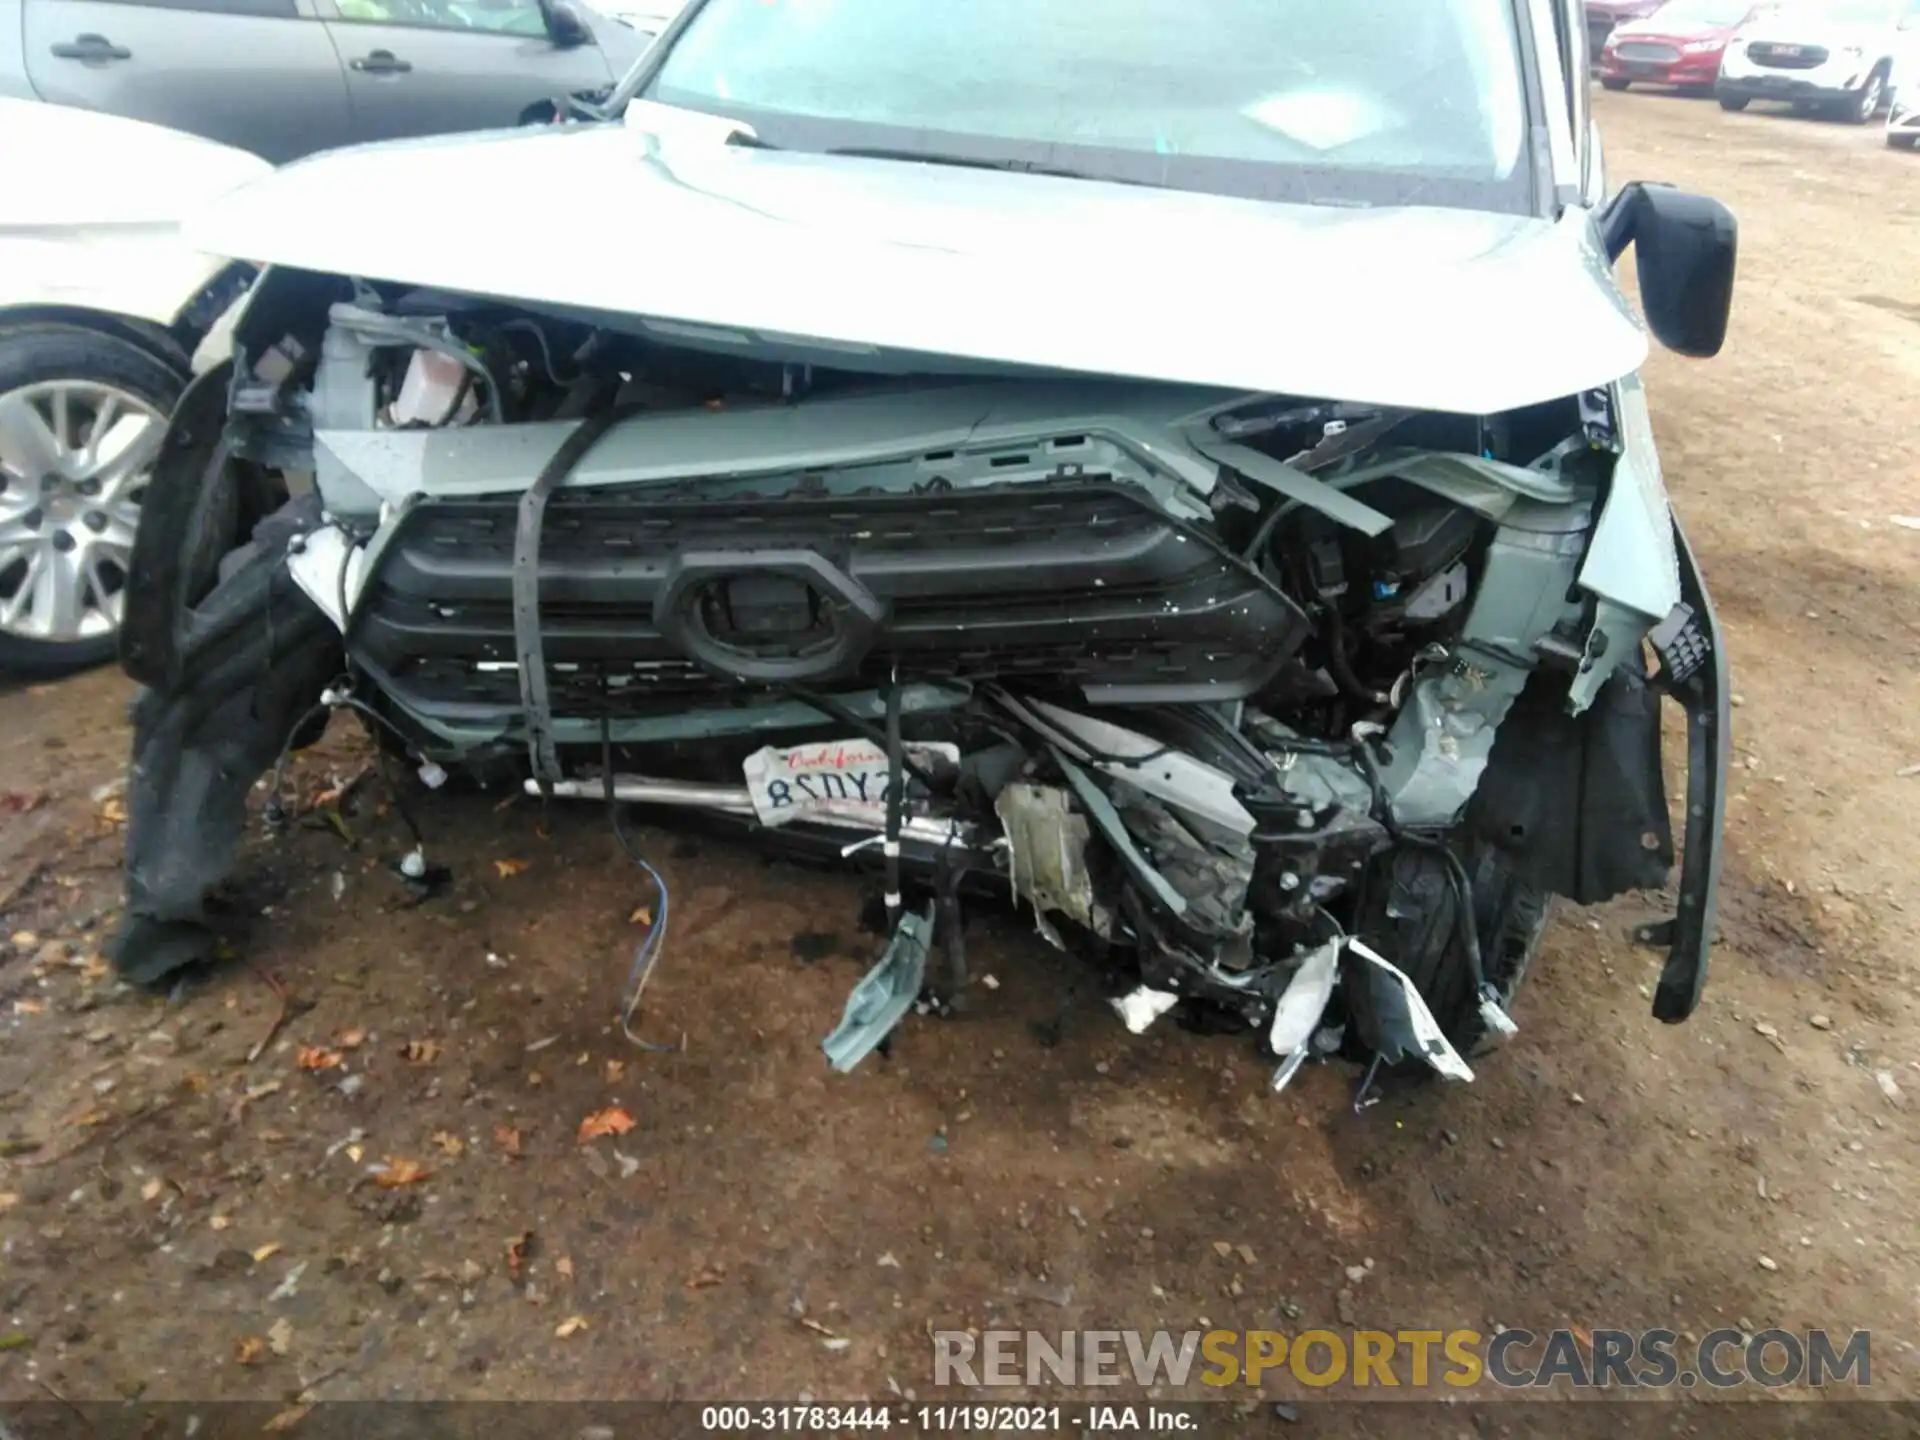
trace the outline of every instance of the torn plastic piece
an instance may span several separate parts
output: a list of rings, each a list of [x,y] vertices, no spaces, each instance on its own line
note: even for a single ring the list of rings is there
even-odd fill
[[[1338,963],[1343,941],[1336,939],[1307,954],[1276,1004],[1269,1036],[1271,1048],[1283,1061],[1271,1087],[1277,1093],[1284,1088],[1312,1049],[1313,1040],[1332,997],[1339,976]]]
[[[834,1070],[847,1074],[886,1039],[913,1006],[922,986],[933,934],[933,912],[930,906],[926,913],[905,913],[881,959],[851,992],[840,1024],[823,1042],[823,1048]]]
[[[1410,1057],[1420,1059],[1445,1078],[1472,1082],[1474,1073],[1447,1039],[1411,979],[1397,967],[1357,939],[1346,942],[1346,952],[1365,962],[1375,1009],[1380,1018],[1381,1032],[1379,1056],[1391,1064]]]
[[[445,769],[432,760],[425,760],[418,768],[417,773],[422,783],[430,790],[437,790],[445,784],[449,777]]]
[[[1129,1031],[1136,1035],[1144,1034],[1155,1021],[1174,1007],[1179,1002],[1179,996],[1172,992],[1161,991],[1142,985],[1125,995],[1112,998],[1110,1003]]]
[[[1112,918],[1098,903],[1085,859],[1090,832],[1086,817],[1074,812],[1064,789],[1020,783],[1006,785],[994,803],[1007,838],[1009,879],[1016,898],[1025,898],[1033,907],[1037,931],[1058,949],[1066,947],[1047,915],[1049,911],[1063,914],[1097,934],[1108,935]]]
[[[1488,1039],[1494,1043],[1502,1043],[1517,1035],[1519,1026],[1506,1011],[1492,987],[1483,985],[1478,992],[1478,1005],[1480,1018]]]

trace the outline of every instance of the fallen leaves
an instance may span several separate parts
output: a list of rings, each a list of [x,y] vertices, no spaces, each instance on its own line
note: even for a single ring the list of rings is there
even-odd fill
[[[568,1338],[589,1328],[588,1323],[583,1316],[573,1315],[562,1321],[555,1329],[555,1337],[564,1339]]]
[[[251,1253],[252,1260],[257,1264],[264,1262],[282,1249],[281,1243],[276,1242],[269,1242],[254,1249]]]
[[[268,1341],[256,1336],[245,1336],[236,1342],[234,1348],[234,1356],[236,1363],[245,1366],[256,1365],[264,1361],[268,1353]]]
[[[345,1058],[338,1050],[331,1050],[316,1046],[302,1046],[297,1053],[297,1063],[300,1069],[310,1072],[322,1072],[342,1066]]]
[[[230,1227],[232,1222],[230,1217],[224,1214],[214,1214],[209,1219],[209,1227],[216,1231],[222,1231]]]
[[[278,1413],[268,1420],[263,1427],[263,1433],[281,1433],[291,1429],[300,1423],[313,1408],[312,1404],[300,1404]]]
[[[0,1192],[0,1211],[5,1211],[17,1207],[21,1200],[21,1196],[16,1192]]]
[[[17,1015],[32,1016],[38,1016],[44,1012],[44,1005],[42,1001],[27,999],[15,999],[12,1003],[13,1012]]]
[[[399,1052],[408,1063],[418,1065],[429,1065],[435,1063],[443,1052],[440,1042],[430,1039],[409,1040]]]
[[[493,1134],[496,1145],[508,1157],[514,1159],[522,1158],[523,1154],[522,1146],[523,1140],[522,1132],[516,1127],[501,1125],[495,1127]]]
[[[495,860],[493,864],[499,878],[504,879],[511,878],[520,874],[527,870],[530,862],[518,859]]]
[[[640,906],[633,911],[629,918],[629,923],[635,925],[641,925],[651,928],[654,923],[654,915],[650,906]]]
[[[583,1144],[604,1136],[625,1134],[636,1128],[636,1123],[627,1111],[617,1105],[587,1115],[580,1123],[578,1130],[578,1141]]]
[[[275,1356],[285,1356],[290,1352],[294,1331],[291,1322],[282,1316],[270,1328],[268,1334],[268,1345]]]
[[[431,1137],[432,1143],[448,1156],[457,1158],[463,1154],[466,1147],[464,1142],[461,1138],[446,1131],[437,1131]]]
[[[605,1062],[605,1078],[609,1084],[617,1083],[623,1078],[626,1067],[626,1062],[616,1059],[610,1059]]]
[[[703,1265],[694,1272],[685,1283],[685,1289],[690,1292],[716,1287],[724,1283],[726,1274],[725,1265],[717,1264]]]
[[[563,1277],[571,1279],[575,1273],[573,1263],[569,1256],[560,1256],[555,1263],[556,1272]]]
[[[365,1043],[367,1032],[360,1027],[336,1032],[333,1042],[337,1048],[343,1051],[351,1051],[359,1048]]]
[[[416,1160],[399,1157],[387,1157],[383,1168],[375,1173],[376,1184],[382,1188],[397,1188],[422,1182],[431,1176],[432,1171]]]

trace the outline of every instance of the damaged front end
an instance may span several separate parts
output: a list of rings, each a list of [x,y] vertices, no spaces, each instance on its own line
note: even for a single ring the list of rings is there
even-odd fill
[[[836,1067],[857,1065],[913,1007],[957,1003],[966,982],[961,900],[987,886],[1027,906],[1045,939],[1123,977],[1109,998],[1135,1032],[1177,1007],[1254,1034],[1279,1060],[1278,1084],[1316,1053],[1415,1064],[1467,1079],[1471,1054],[1501,1036],[1555,894],[1584,904],[1667,883],[1674,856],[1660,767],[1659,694],[1676,693],[1693,724],[1687,854],[1659,1015],[1685,1019],[1704,975],[1725,761],[1725,662],[1692,561],[1669,518],[1637,381],[1485,417],[1085,377],[564,310],[274,270],[236,327],[234,360],[201,377],[181,406],[148,505],[131,583],[124,662],[140,682],[121,970],[147,981],[211,949],[204,898],[231,866],[255,780],[345,705],[428,770],[463,770],[553,796],[691,812],[884,868],[893,939],[825,1047]]]

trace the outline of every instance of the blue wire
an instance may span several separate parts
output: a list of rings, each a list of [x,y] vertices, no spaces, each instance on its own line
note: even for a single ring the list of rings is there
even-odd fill
[[[632,857],[652,881],[658,894],[659,912],[637,949],[627,985],[622,1015],[622,1028],[628,1039],[642,1048],[657,1053],[672,1052],[677,1046],[644,1041],[632,1033],[630,1023],[643,989],[662,950],[668,927],[670,910],[670,891],[663,877],[643,856],[635,852]]]

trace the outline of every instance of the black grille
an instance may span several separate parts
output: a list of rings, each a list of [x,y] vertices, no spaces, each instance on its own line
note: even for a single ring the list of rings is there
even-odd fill
[[[1747,47],[1747,56],[1753,63],[1770,68],[1786,70],[1801,70],[1817,68],[1828,60],[1828,51],[1822,46],[1796,46],[1756,41]]]
[[[1614,53],[1618,59],[1631,62],[1668,64],[1677,61],[1680,57],[1679,48],[1672,45],[1648,42],[1622,42],[1616,46]]]
[[[831,587],[756,570],[757,556],[814,554],[877,601],[881,616],[862,652],[833,678],[844,685],[875,683],[897,668],[902,679],[1016,680],[1114,702],[1245,696],[1267,681],[1305,634],[1301,611],[1201,532],[1177,525],[1143,494],[1116,483],[1075,479],[940,493],[734,499],[662,498],[659,491],[560,491],[548,506],[541,556],[542,633],[556,718],[636,717],[725,702],[742,694],[738,680],[696,662],[655,609],[674,606],[675,574],[694,558],[727,574],[696,597],[705,628],[742,652],[798,647],[833,625],[837,603]],[[510,580],[518,495],[424,504],[410,512],[383,553],[356,612],[352,649],[412,709],[474,724],[508,721],[520,711]]]

